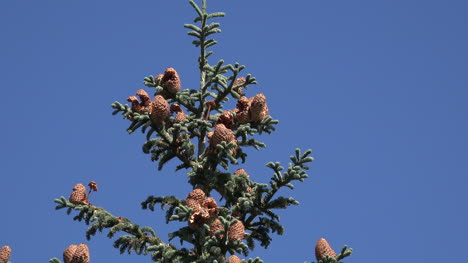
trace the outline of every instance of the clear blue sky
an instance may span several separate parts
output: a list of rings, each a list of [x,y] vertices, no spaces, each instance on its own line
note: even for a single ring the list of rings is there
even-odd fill
[[[228,17],[221,19],[223,33],[219,35],[212,62],[221,58],[230,63],[238,62],[247,66],[246,70],[258,79],[259,85],[249,90],[249,96],[261,91],[266,94],[271,115],[280,120],[277,132],[270,136],[262,136],[269,148],[258,153],[252,151],[245,167],[255,181],[267,182],[272,173],[263,165],[269,161],[280,161],[286,164],[295,147],[313,148],[316,161],[311,165],[310,178],[293,191],[284,191],[283,195],[296,197],[302,204],[280,213],[287,232],[282,236],[276,236],[269,250],[258,248],[250,256],[260,256],[267,262],[301,262],[314,260],[314,244],[321,237],[326,237],[337,251],[345,243],[356,249],[348,263],[435,262],[459,261],[468,244],[468,168],[468,1],[367,0],[357,1],[210,1],[208,6],[211,11],[225,11]],[[0,246],[8,244],[13,248],[12,262],[46,262],[53,257],[60,257],[68,244],[85,242],[86,225],[74,221],[63,211],[54,211],[53,198],[68,196],[73,185],[80,182],[98,181],[100,191],[92,195],[92,203],[106,208],[114,214],[127,217],[143,225],[151,225],[163,237],[182,225],[165,225],[162,212],[142,211],[139,204],[149,195],[176,195],[183,199],[190,189],[184,174],[167,169],[157,173],[156,166],[141,150],[144,135],[126,135],[127,122],[111,114],[110,104],[116,100],[123,101],[141,87],[143,76],[160,73],[167,67],[175,67],[181,75],[183,88],[198,88],[196,61],[198,53],[182,25],[191,22],[194,14],[187,1],[110,1],[16,0],[0,2],[0,83],[3,105],[3,119],[0,131],[1,206],[0,229]],[[151,262],[147,256],[120,256],[104,233],[88,242],[93,262]]]

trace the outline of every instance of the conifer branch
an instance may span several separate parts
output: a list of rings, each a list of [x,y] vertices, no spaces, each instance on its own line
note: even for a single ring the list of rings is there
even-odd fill
[[[54,202],[58,204],[55,209],[59,210],[67,207],[67,215],[73,210],[80,211],[73,219],[79,221],[83,221],[90,226],[86,232],[86,238],[89,240],[97,231],[102,232],[103,229],[109,229],[107,236],[112,239],[117,232],[123,232],[133,235],[131,236],[121,236],[114,242],[114,246],[121,249],[121,252],[126,250],[130,253],[133,249],[136,253],[140,254],[146,251],[147,247],[151,245],[162,245],[167,246],[155,233],[150,227],[144,227],[140,228],[138,224],[132,223],[129,219],[120,217],[115,217],[104,209],[90,205],[78,204],[74,204],[70,202],[63,196],[59,199],[55,199]]]

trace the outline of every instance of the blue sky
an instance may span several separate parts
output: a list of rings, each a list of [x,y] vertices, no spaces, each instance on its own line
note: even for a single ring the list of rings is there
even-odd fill
[[[282,236],[275,236],[269,251],[258,247],[250,256],[261,256],[265,262],[301,262],[314,260],[314,245],[319,238],[325,237],[337,251],[346,243],[355,249],[354,255],[344,262],[444,262],[460,256],[468,244],[467,180],[468,117],[468,3],[464,1],[369,1],[267,1],[210,1],[208,11],[225,11],[228,17],[220,19],[223,33],[218,35],[212,63],[222,58],[229,63],[240,62],[260,83],[249,90],[249,96],[259,92],[266,94],[271,115],[280,120],[277,133],[261,137],[269,147],[258,153],[251,151],[245,168],[256,181],[267,182],[272,173],[263,165],[270,161],[280,161],[285,165],[296,147],[313,149],[314,162],[305,183],[296,185],[296,190],[281,192],[287,196],[294,196],[302,204],[279,213],[287,232]],[[168,168],[160,172],[141,151],[144,135],[126,133],[127,122],[111,114],[110,104],[117,100],[122,102],[142,87],[143,76],[158,74],[168,67],[175,67],[181,76],[183,88],[198,88],[196,61],[198,53],[182,25],[191,22],[194,14],[187,1],[99,1],[17,0],[0,2],[0,84],[3,100],[3,122],[0,132],[1,205],[0,230],[0,246],[10,245],[13,250],[11,262],[46,262],[53,257],[59,257],[68,244],[86,242],[90,246],[92,262],[151,262],[148,257],[119,254],[104,233],[87,242],[84,234],[86,226],[73,220],[62,211],[54,211],[53,198],[68,196],[74,183],[96,181],[101,189],[91,197],[94,204],[107,208],[113,214],[127,217],[142,225],[151,225],[162,238],[182,225],[165,225],[162,212],[142,211],[139,204],[149,195],[176,195],[183,199],[190,190],[184,174]]]

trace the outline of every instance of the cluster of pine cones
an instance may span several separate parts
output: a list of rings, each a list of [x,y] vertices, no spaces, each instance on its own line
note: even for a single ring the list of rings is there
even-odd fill
[[[132,109],[133,111],[141,114],[148,113],[153,124],[156,125],[161,125],[166,122],[171,112],[176,112],[175,122],[180,122],[186,118],[184,111],[179,105],[175,104],[170,107],[166,99],[178,92],[181,87],[180,79],[176,70],[172,68],[168,68],[164,73],[157,75],[155,79],[164,89],[160,95],[156,95],[152,101],[146,90],[141,89],[137,91],[136,96],[129,96],[127,101],[132,103]],[[137,95],[140,99],[136,98]]]
[[[206,224],[210,224],[209,236],[215,236],[217,231],[225,231],[224,227],[221,221],[217,218],[218,212],[218,207],[215,199],[211,197],[207,197],[204,191],[198,188],[190,192],[185,200],[185,204],[193,210],[192,214],[189,219],[189,227],[196,229]],[[244,239],[245,231],[244,224],[239,220],[230,226],[227,232],[228,238],[231,240],[240,240]],[[221,234],[216,238],[222,239],[225,236]]]
[[[222,142],[228,143],[233,142],[237,144],[237,140],[233,131],[235,124],[235,118],[238,124],[244,124],[252,122],[257,122],[261,121],[269,115],[269,111],[266,102],[266,98],[264,94],[260,93],[248,99],[242,92],[242,87],[240,87],[239,92],[241,96],[238,101],[235,109],[224,111],[219,117],[215,125],[214,131],[210,132],[207,134],[210,144],[207,150],[207,154],[216,152],[216,145]],[[233,155],[236,155],[238,147],[231,149]],[[245,82],[245,78],[240,78],[235,81],[238,82]]]
[[[241,77],[235,81],[236,90],[241,96],[235,109],[231,110],[227,110],[222,113],[215,125],[214,131],[209,132],[207,136],[210,144],[207,150],[207,154],[216,153],[216,145],[222,142],[230,143],[231,142],[238,143],[233,132],[234,126],[234,115],[238,124],[243,124],[251,122],[259,122],[268,116],[269,112],[265,95],[260,93],[248,99],[243,93],[242,84],[245,83],[245,78]],[[174,96],[181,88],[180,76],[174,68],[167,68],[163,74],[160,74],[155,77],[155,82],[163,87],[163,91],[151,100],[150,96],[145,90],[141,89],[137,91],[136,96],[129,96],[126,100],[132,104],[132,110],[140,114],[148,113],[151,121],[154,125],[158,126],[168,122],[168,118],[175,112],[174,122],[178,123],[186,119],[187,116],[181,106],[177,104],[169,105],[167,99]],[[208,109],[207,114],[217,105],[212,101],[207,102]],[[231,149],[235,157],[238,147]]]

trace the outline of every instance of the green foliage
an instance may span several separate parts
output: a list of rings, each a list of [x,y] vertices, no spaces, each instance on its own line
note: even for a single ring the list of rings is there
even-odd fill
[[[216,191],[221,197],[217,206],[217,212],[214,218],[195,227],[188,223],[198,211],[186,201],[175,196],[150,196],[141,203],[142,209],[154,211],[157,204],[164,211],[167,224],[173,221],[186,222],[188,226],[182,227],[169,234],[167,243],[163,242],[151,227],[142,227],[126,218],[114,216],[103,208],[89,205],[71,203],[64,197],[55,200],[57,210],[66,209],[67,213],[77,212],[73,219],[84,223],[89,226],[86,232],[87,239],[106,229],[108,238],[116,238],[113,245],[121,252],[150,255],[154,262],[225,262],[229,254],[240,254],[247,256],[257,243],[266,248],[271,244],[273,234],[282,235],[285,230],[276,211],[300,203],[292,197],[278,196],[278,192],[285,187],[294,190],[294,182],[303,182],[307,177],[308,163],[313,162],[310,149],[302,153],[300,149],[296,149],[286,170],[279,162],[270,162],[265,165],[274,172],[268,183],[254,182],[246,172],[234,173],[230,169],[246,162],[245,147],[254,147],[257,151],[267,146],[255,138],[259,135],[272,133],[279,121],[267,116],[255,121],[244,121],[238,113],[244,109],[239,104],[235,110],[227,111],[222,106],[230,99],[240,99],[249,86],[257,83],[255,78],[248,74],[239,82],[239,77],[244,74],[245,66],[238,63],[228,64],[221,60],[214,64],[209,64],[208,59],[214,52],[208,49],[217,43],[213,36],[221,32],[219,23],[211,21],[225,15],[221,12],[207,13],[206,0],[200,6],[192,0],[188,1],[197,14],[193,24],[183,25],[189,30],[188,35],[195,38],[192,43],[199,49],[198,66],[200,73],[200,89],[185,89],[174,92],[168,92],[161,77],[148,76],[144,78],[144,85],[154,90],[154,95],[161,95],[170,105],[177,104],[184,109],[185,119],[177,122],[173,116],[168,117],[161,123],[153,123],[148,113],[119,102],[112,103],[113,115],[121,114],[123,118],[131,122],[126,131],[131,134],[138,130],[145,134],[146,139],[142,146],[142,151],[151,156],[151,160],[158,163],[157,169],[162,170],[169,161],[177,162],[176,170],[187,169],[188,182],[195,188],[201,189],[209,197]],[[218,123],[223,123],[236,139],[229,141],[224,140],[214,145],[210,144],[210,139]],[[239,221],[245,229],[244,240],[230,238],[230,228]],[[345,247],[336,259],[326,258],[318,263],[338,262],[351,254],[351,250]],[[213,233],[210,228],[216,218],[224,228]],[[263,263],[260,257],[243,261],[251,263]],[[177,248],[172,242],[178,240],[182,246],[190,246]],[[225,116],[232,116],[232,120],[222,120],[223,112]]]

